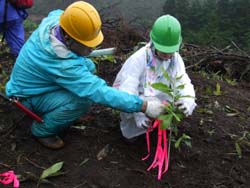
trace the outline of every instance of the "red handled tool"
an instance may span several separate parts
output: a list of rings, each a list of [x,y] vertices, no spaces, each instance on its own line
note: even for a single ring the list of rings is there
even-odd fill
[[[0,96],[4,99],[13,103],[19,108],[27,114],[32,118],[37,121],[41,123],[43,122],[43,119],[33,112],[27,108],[21,103],[16,99],[9,98],[5,96],[5,95],[0,92]]]

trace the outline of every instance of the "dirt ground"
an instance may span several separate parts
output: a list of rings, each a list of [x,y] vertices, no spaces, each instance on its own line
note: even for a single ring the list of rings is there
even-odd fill
[[[147,167],[152,163],[154,150],[150,159],[146,161],[140,160],[146,153],[146,144],[144,136],[132,144],[125,142],[121,135],[119,128],[119,116],[117,112],[107,107],[94,105],[88,114],[75,124],[75,126],[86,126],[82,129],[72,127],[63,135],[66,145],[62,150],[52,151],[43,147],[32,138],[30,130],[31,120],[15,107],[0,99],[0,126],[6,128],[0,132],[0,172],[14,170],[19,176],[21,188],[33,188],[37,186],[39,177],[45,169],[60,161],[64,162],[61,176],[47,178],[50,183],[41,183],[39,187],[48,188],[52,187],[71,188],[178,188],[250,188],[250,122],[250,83],[239,83],[233,86],[224,82],[211,80],[197,73],[189,72],[197,94],[197,108],[191,117],[185,119],[179,126],[179,136],[183,133],[188,134],[192,139],[192,149],[183,144],[180,149],[176,149],[173,142],[171,146],[170,168],[160,181],[157,180],[157,169],[147,172]],[[98,65],[98,73],[110,85],[121,65],[121,63],[114,64],[109,62],[103,62]],[[9,65],[6,56],[2,55],[1,60],[2,70],[8,70]],[[218,95],[212,94],[216,87],[216,82],[220,85],[222,94]],[[150,139],[154,147],[157,140],[155,132]],[[241,150],[236,150],[236,142]],[[241,158],[239,151],[242,151]]]

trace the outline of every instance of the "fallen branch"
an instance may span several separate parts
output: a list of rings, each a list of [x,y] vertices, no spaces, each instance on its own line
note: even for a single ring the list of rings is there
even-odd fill
[[[46,168],[41,166],[37,164],[33,161],[29,159],[26,157],[24,157],[25,160],[34,166],[40,169],[41,169],[45,170]]]
[[[12,167],[10,165],[3,163],[0,162],[0,166],[2,166],[6,168],[11,169]]]

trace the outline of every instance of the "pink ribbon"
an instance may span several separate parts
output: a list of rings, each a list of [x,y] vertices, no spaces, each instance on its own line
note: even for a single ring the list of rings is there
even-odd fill
[[[0,184],[8,185],[12,183],[13,183],[13,187],[10,188],[19,188],[19,182],[16,175],[15,176],[14,171],[9,171],[1,174],[0,175]]]
[[[152,128],[148,129],[146,133],[147,149],[148,153],[144,158],[143,156],[142,160],[147,160],[150,155],[150,138],[149,133],[154,130],[152,129],[158,128],[158,138],[156,150],[154,159],[152,163],[148,168],[147,171],[149,171],[153,168],[156,168],[158,165],[158,180],[160,180],[163,174],[167,172],[169,164],[168,150],[167,141],[168,141],[167,137],[167,133],[166,129],[162,130],[160,129],[161,121],[159,120],[155,120],[153,124]]]

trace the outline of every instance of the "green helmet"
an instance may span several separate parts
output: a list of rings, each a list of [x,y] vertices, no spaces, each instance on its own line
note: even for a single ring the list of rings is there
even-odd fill
[[[150,37],[156,49],[162,52],[167,53],[173,53],[179,50],[181,42],[182,42],[181,31],[181,26],[178,20],[172,16],[170,15],[166,15],[159,17],[154,23],[152,29],[150,33]]]

